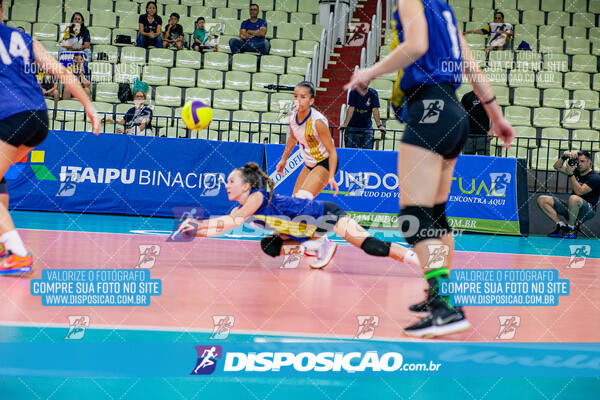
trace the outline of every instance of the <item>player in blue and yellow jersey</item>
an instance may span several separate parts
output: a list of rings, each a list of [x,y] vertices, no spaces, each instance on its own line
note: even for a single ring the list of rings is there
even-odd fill
[[[452,306],[449,297],[438,295],[439,280],[448,278],[454,249],[452,231],[446,219],[445,208],[456,160],[466,141],[468,132],[468,117],[454,91],[461,83],[463,69],[492,122],[492,130],[508,147],[514,137],[514,130],[504,117],[487,79],[480,69],[459,30],[451,7],[443,0],[399,0],[393,14],[396,37],[396,47],[388,56],[371,66],[355,72],[346,88],[351,89],[366,84],[378,76],[402,70],[398,87],[405,97],[408,110],[407,126],[398,152],[398,169],[401,197],[401,213],[419,220],[418,230],[410,229],[406,237],[408,243],[414,245],[429,286],[428,298],[423,302],[410,307],[411,311],[429,313],[426,317],[404,329],[407,334],[415,336],[435,336],[453,333],[466,329],[471,325],[466,321],[462,308]],[[443,256],[443,267],[429,269],[429,258],[434,253]]]
[[[273,194],[273,183],[257,164],[251,162],[240,168],[233,170],[228,177],[226,188],[229,200],[238,202],[240,206],[233,209],[229,215],[211,219],[201,220],[188,218],[180,225],[178,232],[185,236],[196,236],[203,237],[219,235],[241,225],[248,220],[274,230],[276,234],[262,238],[261,248],[268,255],[273,257],[285,254],[290,247],[324,235],[332,230],[346,241],[374,256],[389,257],[402,262],[418,265],[416,254],[412,251],[397,244],[382,241],[373,237],[334,203]],[[335,252],[337,245],[325,239],[317,253],[317,260],[309,266],[319,269],[323,268],[329,263]],[[261,178],[268,183],[270,191],[261,190]]]
[[[95,133],[99,132],[100,125],[95,109],[77,79],[65,68],[46,52],[42,45],[27,34],[15,28],[8,27],[1,22],[4,17],[4,0],[0,0],[0,180],[4,180],[4,175],[11,165],[25,157],[36,146],[43,142],[48,133],[48,121],[46,103],[36,77],[37,66],[60,79],[65,87],[83,104]],[[0,275],[28,273],[32,271],[32,256],[27,251],[13,223],[7,208],[4,204],[0,204]]]

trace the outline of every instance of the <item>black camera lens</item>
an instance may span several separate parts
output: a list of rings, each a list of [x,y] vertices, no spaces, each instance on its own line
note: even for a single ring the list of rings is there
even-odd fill
[[[578,165],[579,161],[577,158],[569,158],[568,163],[569,166],[574,166]]]

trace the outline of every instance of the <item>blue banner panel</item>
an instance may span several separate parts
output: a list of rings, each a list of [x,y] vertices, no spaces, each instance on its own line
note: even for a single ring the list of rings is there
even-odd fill
[[[482,343],[339,341],[280,343],[245,343],[208,340],[202,343],[97,343],[66,341],[51,343],[0,343],[0,376],[130,377],[194,377],[200,381],[211,378],[306,377],[328,379],[347,376],[358,378],[375,377],[380,378],[399,377],[596,377],[600,376],[600,346],[596,343]]]
[[[452,226],[458,229],[486,232],[519,234],[519,221],[517,201],[517,186],[516,159],[478,156],[459,156],[456,166],[447,205],[447,215]],[[397,152],[350,149],[337,149],[339,161],[339,170],[336,175],[336,181],[340,189],[338,196],[334,197],[328,187],[318,198],[320,200],[333,201],[349,212],[356,220],[367,225],[391,226],[397,221],[399,210],[399,196],[397,170]],[[297,146],[288,159],[284,176],[277,174],[276,167],[284,150],[284,145],[266,145],[267,174],[276,182],[276,193],[291,195],[298,176],[304,165]]]
[[[45,142],[32,151],[28,158],[10,168],[6,174],[10,195],[11,209],[71,212],[110,213],[157,216],[173,216],[173,207],[202,207],[209,213],[227,214],[234,205],[227,198],[225,187],[226,179],[230,171],[252,160],[262,166],[264,158],[264,146],[259,144],[164,138],[105,134],[98,136],[88,133],[52,131]]]

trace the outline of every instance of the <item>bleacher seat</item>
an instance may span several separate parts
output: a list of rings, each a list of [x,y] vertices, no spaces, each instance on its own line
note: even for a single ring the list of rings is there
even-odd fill
[[[590,54],[590,42],[586,39],[582,39],[576,38],[578,39],[570,39],[566,41],[565,53],[569,55],[586,55]]]
[[[484,72],[491,84],[495,85],[500,86],[500,85],[505,86],[507,85],[507,71],[503,69],[486,68]]]
[[[117,63],[119,54],[118,52],[118,48],[114,46],[110,45],[94,45],[93,50],[92,57],[94,61],[98,59],[98,53],[104,53],[107,55],[109,63]]]
[[[565,129],[553,126],[542,129],[541,137],[540,148],[544,148],[559,149],[565,150],[569,148],[569,132]]]
[[[289,107],[293,101],[293,94],[289,93],[274,93],[270,95],[269,104],[269,111],[274,112],[278,112],[282,111],[281,107]],[[282,110],[287,112],[289,108],[286,108]]]
[[[230,110],[239,110],[239,92],[233,90],[227,89],[214,90],[213,107]]]
[[[590,55],[575,55],[572,59],[572,71],[581,72],[586,72],[593,73],[597,72],[597,57]]]
[[[281,74],[285,73],[285,60],[283,57],[270,55],[266,55],[261,57],[260,72],[268,72],[276,74]]]
[[[202,61],[202,56],[200,52],[189,50],[181,50],[176,53],[176,67],[182,67],[187,68],[200,69]]]
[[[58,41],[58,26],[54,24],[44,23],[34,23],[32,27],[32,38],[42,41]]]
[[[161,86],[168,85],[168,74],[169,70],[164,67],[153,65],[147,65],[143,67],[142,80],[150,85],[155,86]]]
[[[233,55],[232,60],[232,70],[250,72],[257,72],[257,61],[258,59],[256,55],[250,54],[241,53]]]
[[[499,69],[510,69],[514,68],[514,52],[510,50],[505,50],[501,51],[494,51],[489,54],[488,64],[490,68]]]
[[[56,117],[55,119],[59,121],[67,121],[82,120],[84,119],[83,106],[79,101],[75,100],[59,100],[57,106]]]
[[[564,28],[563,38],[566,40],[571,39],[585,39],[587,36],[587,30],[585,27],[581,26],[568,26]]]
[[[537,10],[524,10],[522,16],[522,23],[527,24],[531,24],[541,26],[541,25],[545,25],[545,13],[541,11]]]
[[[575,90],[573,93],[573,100],[584,101],[585,109],[590,109],[594,110],[599,108],[599,95],[597,91],[587,90]]]
[[[253,133],[259,131],[259,115],[256,111],[239,110],[235,110],[232,115],[232,127],[234,130],[237,128],[242,131]]]
[[[307,67],[311,60],[307,58],[301,57],[292,57],[287,59],[287,74],[296,74],[304,76],[306,73]]]
[[[209,52],[204,55],[204,61],[203,68],[208,69],[214,69],[223,71],[227,71],[229,67],[229,58],[227,54],[219,52]]]
[[[509,78],[509,87],[534,87],[535,79],[535,73],[532,71],[526,71],[514,69],[510,71]]]
[[[275,90],[266,88],[263,86],[272,85],[277,85],[277,75],[270,73],[257,72],[252,75],[252,90],[255,91],[272,92]]]
[[[543,68],[544,70],[564,72],[568,72],[568,56],[563,53],[548,53],[543,55]]]
[[[38,15],[37,22],[42,22],[51,23],[59,25],[63,22],[63,17],[62,10],[56,6],[40,5],[38,10]]]
[[[284,75],[279,75],[279,85],[288,86],[295,86],[300,82],[304,80],[302,76],[303,75],[295,74],[282,74]]]
[[[118,98],[118,83],[113,83],[108,82],[104,83],[99,83],[96,85],[95,96],[95,100],[99,102],[112,103],[120,103],[120,100]]]
[[[595,27],[595,22],[596,16],[591,13],[579,12],[573,14],[573,26],[585,27],[586,28],[591,28]],[[568,3],[571,0],[567,0]]]
[[[584,89],[590,89],[590,75],[586,73],[580,72],[569,72],[565,74],[565,82],[564,87],[569,90]]]
[[[172,110],[170,107],[160,106],[154,106],[153,108],[152,125],[159,128],[167,126],[171,124],[172,120],[171,118],[172,114]]]
[[[228,71],[225,75],[225,89],[230,89],[242,91],[246,91],[250,90],[251,82],[251,77],[250,73],[241,71]]]
[[[302,40],[306,40],[320,42],[321,40],[321,36],[324,29],[322,26],[318,25],[313,25],[311,26],[306,26],[302,28]]]
[[[596,151],[600,151],[600,142],[599,133],[597,130],[579,129],[573,131],[572,136],[571,148],[596,152]]]
[[[187,88],[185,95],[185,102],[187,102],[195,100],[203,102],[204,104],[211,105],[212,103],[212,91],[206,88]]]
[[[509,88],[505,86],[494,86],[493,84],[492,88],[495,95],[497,99],[499,105],[504,106],[509,105]]]
[[[537,71],[541,69],[541,62],[542,58],[540,53],[537,53],[529,51],[518,51],[516,58],[516,68],[522,70],[530,70]]]
[[[174,106],[181,106],[181,89],[179,88],[168,86],[158,86],[155,91],[155,105]]]
[[[176,67],[170,69],[169,85],[180,87],[185,87],[187,88],[196,86],[196,70],[189,68]]]
[[[543,90],[543,106],[545,107],[562,108],[566,108],[566,102],[569,98],[569,94],[567,90],[560,88],[552,88]]]
[[[198,71],[197,79],[197,83],[198,87],[213,89],[219,89],[223,88],[223,72],[216,70],[205,69]]]
[[[563,112],[562,127],[569,129],[589,129],[590,125],[590,111],[586,110],[565,109]]]
[[[134,29],[134,30],[139,28],[139,15],[135,14],[122,14],[120,15],[119,16],[119,27],[121,28]]]
[[[92,15],[92,27],[104,27],[111,28],[116,26],[116,15],[112,12],[108,12],[97,12]]]
[[[126,63],[130,63],[144,65],[146,62],[146,49],[132,46],[123,47],[121,51],[120,61]]]
[[[277,0],[275,5],[275,10],[278,10],[290,12],[297,12],[298,1],[296,0]]]
[[[555,25],[543,25],[539,27],[539,37],[542,38],[548,38],[553,37],[558,38],[562,38],[562,30],[561,26]]]
[[[116,38],[120,35],[125,36],[129,36],[130,40],[131,38],[132,43],[135,43],[137,35],[137,34],[136,30],[128,28],[118,28],[112,30],[112,45],[120,47],[129,46],[132,44],[117,43],[115,42]]]
[[[541,0],[541,10],[548,12],[551,11],[562,11],[563,9],[563,1],[561,0]]]
[[[91,82],[112,82],[113,76],[112,64],[105,62],[88,62],[88,68],[90,72],[91,76]]]
[[[539,41],[540,43],[540,52],[547,53],[562,53],[563,51],[564,44],[563,40],[556,37],[541,37]]]
[[[242,101],[241,106],[242,110],[247,110],[264,112],[268,111],[269,105],[268,98],[268,94],[263,92],[253,91],[246,91],[242,93]]]
[[[550,71],[539,71],[536,76],[536,82],[538,88],[562,88],[563,77],[560,72]]]
[[[287,57],[293,57],[293,41],[286,39],[272,39],[270,42],[271,47],[270,54],[275,55]]]
[[[559,149],[551,148],[547,147],[533,150],[531,154],[530,163],[530,167],[534,169],[543,170],[549,170],[559,157]]]
[[[121,18],[126,14],[130,14],[134,15],[139,16],[138,3],[127,0],[118,0],[115,2],[114,9],[115,13],[118,14]]]
[[[514,126],[515,133],[515,137],[520,139],[516,140],[511,144],[518,147],[533,148],[537,147],[537,138],[536,140],[537,133],[536,128],[532,127],[524,126]]]
[[[530,113],[530,109],[526,107],[520,106],[509,106],[505,108],[504,113],[506,118],[511,124],[516,125],[531,126]]]
[[[173,67],[174,63],[174,51],[168,49],[160,48],[154,48],[149,50],[148,64],[153,65],[165,67]]]
[[[540,95],[539,90],[531,87],[517,87],[514,92],[514,105],[526,106],[531,107],[538,107],[540,104]]]
[[[136,78],[140,79],[140,66],[135,64],[127,63],[120,63],[115,65],[115,69],[114,82],[130,82]]]
[[[560,112],[558,109],[542,107],[537,107],[539,108],[534,108],[533,119],[533,126],[540,127],[555,127],[559,125],[560,121]]]

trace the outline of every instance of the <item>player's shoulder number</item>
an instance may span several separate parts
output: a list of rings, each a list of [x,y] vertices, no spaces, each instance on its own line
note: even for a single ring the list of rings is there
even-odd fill
[[[30,59],[30,53],[28,48],[22,35],[16,31],[12,31],[10,39],[9,48],[7,49],[5,44],[3,40],[0,40],[0,60],[2,60],[2,63],[6,65],[10,65],[14,58],[21,57],[25,63]]]

